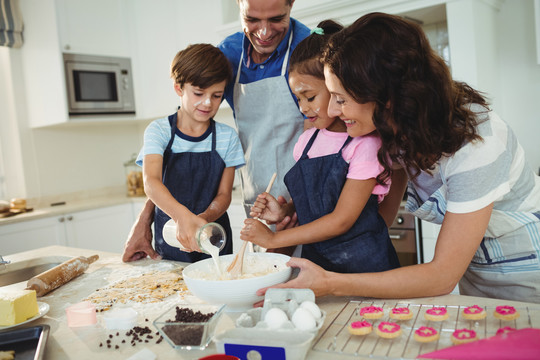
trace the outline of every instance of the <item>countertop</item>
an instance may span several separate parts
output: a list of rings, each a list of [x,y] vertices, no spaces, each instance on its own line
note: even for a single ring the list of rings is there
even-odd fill
[[[159,262],[148,259],[132,263],[122,263],[119,254],[58,246],[52,246],[5,256],[13,262],[48,256],[90,256],[96,254],[100,256],[98,261],[90,265],[86,273],[38,300],[51,306],[49,312],[43,317],[22,326],[34,326],[40,324],[49,324],[50,333],[46,348],[45,358],[57,360],[66,359],[93,359],[97,358],[126,359],[145,348],[156,354],[158,359],[197,359],[204,356],[217,353],[216,347],[212,342],[206,350],[175,350],[165,340],[157,345],[155,341],[131,346],[128,340],[117,349],[98,345],[105,343],[110,333],[116,338],[115,332],[104,328],[102,319],[103,313],[98,313],[98,325],[89,327],[75,328],[68,328],[65,309],[68,305],[77,303],[100,287],[105,287],[115,273],[139,270],[147,266],[161,266]],[[332,327],[336,326],[335,322],[352,302],[395,304],[408,304],[412,306],[436,305],[459,306],[467,306],[475,304],[482,306],[511,305],[521,309],[533,309],[522,317],[529,322],[524,326],[540,328],[540,304],[536,304],[456,295],[445,296],[415,299],[383,300],[327,296],[315,300],[320,308],[326,312],[326,321],[314,342],[318,342],[327,328],[330,333]],[[158,304],[149,307],[145,313],[139,309],[139,326],[147,326],[156,332],[151,322],[166,309]],[[350,355],[341,355],[331,351],[327,352],[311,348],[306,359],[350,359]],[[236,313],[225,313],[220,322],[220,328],[225,329],[234,326],[234,319],[240,314]],[[8,286],[10,288],[25,288],[25,282]],[[189,296],[172,300],[180,302],[190,302]],[[357,358],[371,358],[367,356],[357,355]],[[125,331],[120,331],[120,340]]]

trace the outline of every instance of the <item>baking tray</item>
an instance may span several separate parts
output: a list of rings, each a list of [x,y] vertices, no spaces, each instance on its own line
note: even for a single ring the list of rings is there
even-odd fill
[[[442,349],[453,345],[450,338],[454,330],[460,328],[468,328],[476,331],[480,340],[494,335],[498,329],[507,326],[519,329],[534,327],[540,328],[540,307],[514,307],[520,312],[520,316],[517,320],[508,321],[498,320],[492,316],[495,306],[483,306],[487,313],[487,318],[480,320],[465,320],[461,315],[463,308],[475,304],[451,305],[415,304],[404,302],[390,302],[364,300],[360,301],[349,301],[329,324],[326,328],[321,329],[321,334],[313,343],[312,350],[329,354],[369,357],[371,359],[397,359],[404,360],[415,359],[422,354]],[[362,336],[350,335],[346,327],[353,321],[363,320],[357,311],[364,306],[374,306],[383,307],[385,315],[381,319],[367,320],[372,323],[374,328],[381,321],[397,322],[401,326],[402,335],[395,339],[382,339],[374,331],[368,335]],[[420,343],[414,340],[413,331],[422,326],[430,326],[436,328],[440,335],[440,339],[430,343]],[[437,322],[424,320],[424,311],[435,306],[446,308],[450,316],[447,320]],[[388,318],[389,311],[395,307],[409,307],[415,316],[409,320],[393,320]],[[505,305],[502,300],[499,305]]]
[[[0,332],[0,350],[4,351],[15,350],[15,359],[20,360],[34,360],[43,359],[46,344],[50,328],[49,325],[42,325],[24,328],[20,328],[15,330]]]

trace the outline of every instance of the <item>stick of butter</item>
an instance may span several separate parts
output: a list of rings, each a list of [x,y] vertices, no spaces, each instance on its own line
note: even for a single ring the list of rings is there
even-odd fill
[[[37,301],[36,292],[33,290],[15,290],[13,291],[7,291],[0,293],[0,326],[6,326],[18,324],[38,314],[39,312]]]

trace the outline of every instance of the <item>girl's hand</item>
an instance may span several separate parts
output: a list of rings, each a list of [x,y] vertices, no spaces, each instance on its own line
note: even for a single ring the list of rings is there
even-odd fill
[[[280,284],[260,289],[255,293],[259,296],[264,296],[266,292],[269,288],[308,288],[314,291],[316,297],[323,296],[330,294],[330,290],[328,284],[328,279],[331,273],[325,270],[321,267],[306,259],[292,257],[287,264],[289,266],[293,268],[299,268],[300,271],[297,277],[285,283]]]
[[[282,221],[286,214],[282,204],[276,200],[273,196],[268,193],[264,192],[258,196],[253,206],[250,210],[250,216],[256,218],[267,221],[267,223],[271,224]]]
[[[272,248],[276,247],[272,240],[273,240],[274,234],[267,226],[260,221],[256,219],[246,219],[244,222],[244,226],[240,232],[240,239],[245,241],[249,241],[255,244],[265,248]]]

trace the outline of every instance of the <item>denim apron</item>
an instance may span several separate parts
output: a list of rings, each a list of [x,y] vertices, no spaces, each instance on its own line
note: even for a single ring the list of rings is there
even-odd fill
[[[287,197],[287,189],[283,181],[284,174],[294,165],[293,151],[296,141],[302,132],[304,119],[290,92],[286,75],[291,42],[293,35],[291,29],[287,52],[284,57],[280,76],[268,78],[245,84],[239,83],[243,60],[244,49],[242,52],[235,81],[233,98],[235,113],[235,120],[245,157],[246,165],[239,169],[242,189],[244,209],[248,218],[250,209],[258,195],[264,191],[274,172],[278,174],[272,192],[276,198],[280,195]]]
[[[211,121],[212,150],[207,152],[196,152],[172,153],[172,147],[177,127],[177,113],[169,116],[169,120],[171,127],[171,138],[164,153],[162,179],[163,183],[178,202],[185,206],[194,214],[198,214],[206,210],[215,197],[225,168],[225,163],[216,150],[216,132],[214,120]],[[169,245],[164,241],[162,233],[163,226],[171,218],[156,206],[155,211],[155,249],[165,259],[187,262],[195,262],[210,257],[210,255],[198,252],[185,252]],[[225,247],[220,251],[220,255],[232,253],[232,231],[227,213],[224,213],[216,222],[222,225],[226,232],[227,240]]]
[[[304,244],[302,248],[302,257],[310,260],[327,270],[336,272],[345,273],[377,272],[399,267],[399,260],[389,237],[387,226],[378,212],[378,196],[372,194],[357,220],[348,232],[337,237],[316,243]],[[285,182],[294,202],[300,225],[304,225],[332,212],[335,208],[346,180],[349,164],[342,158],[342,149],[353,139],[349,136],[338,153],[309,159],[308,152],[320,130],[316,130],[306,146],[301,157],[285,177]]]

